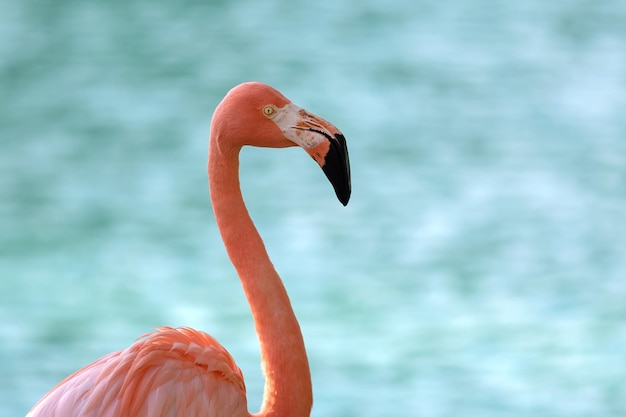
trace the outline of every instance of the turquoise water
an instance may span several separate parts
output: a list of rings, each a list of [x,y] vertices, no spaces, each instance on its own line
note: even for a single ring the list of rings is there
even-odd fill
[[[229,88],[245,80],[260,80],[276,86],[297,103],[339,125],[349,142],[354,193],[347,209],[338,203],[321,172],[303,151],[246,149],[242,157],[242,184],[249,207],[289,291],[305,335],[314,379],[314,416],[625,416],[626,412],[626,27],[624,2],[427,2],[403,1],[330,2],[274,0],[163,4],[148,2],[0,2],[0,366],[0,416],[23,416],[38,398],[66,375],[160,325],[188,325],[211,332],[233,353],[246,378],[252,412],[260,405],[262,386],[258,348],[248,308],[216,232],[208,197],[205,168],[208,128],[213,108]]]

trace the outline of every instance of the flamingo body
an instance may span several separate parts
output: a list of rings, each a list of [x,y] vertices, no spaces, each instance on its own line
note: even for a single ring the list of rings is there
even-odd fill
[[[144,417],[169,416],[248,416],[243,376],[230,354],[211,335],[188,328],[175,328],[161,327],[155,332],[144,335],[126,349],[108,354],[63,380],[35,405],[28,415],[101,417],[126,416]]]
[[[212,204],[217,224],[229,257],[236,270],[249,303],[260,343],[262,366],[265,377],[265,387],[261,411],[254,417],[309,417],[312,405],[312,389],[308,362],[301,332],[282,281],[275,270],[243,201],[238,177],[239,151],[246,145],[280,148],[290,146],[300,146],[318,163],[332,184],[340,201],[346,205],[350,196],[350,174],[347,150],[344,137],[333,125],[297,106],[272,87],[252,81],[232,88],[216,109],[211,124],[208,170]],[[244,417],[249,416],[243,376],[230,354],[212,336],[189,328],[162,327],[141,337],[128,348],[107,355],[69,376],[41,398],[30,411],[26,417],[196,417]]]

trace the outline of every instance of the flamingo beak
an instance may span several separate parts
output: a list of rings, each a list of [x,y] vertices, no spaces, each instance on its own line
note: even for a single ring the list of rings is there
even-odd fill
[[[283,107],[278,109],[272,118],[288,140],[301,147],[317,162],[331,183],[339,200],[344,206],[348,203],[351,193],[351,182],[349,158],[345,137],[335,126],[323,119],[291,103],[289,103]]]
[[[325,120],[301,109],[301,118],[295,127],[299,132],[300,140],[305,139],[301,145],[306,151],[320,166],[333,187],[337,197],[342,204],[346,206],[350,198],[351,192],[351,179],[349,157],[346,141],[344,135],[334,126]]]

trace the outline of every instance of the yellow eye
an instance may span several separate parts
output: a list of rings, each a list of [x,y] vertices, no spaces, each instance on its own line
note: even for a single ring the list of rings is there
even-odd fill
[[[270,105],[267,105],[262,108],[262,111],[264,115],[269,117],[273,116],[276,112],[276,108],[274,106]]]

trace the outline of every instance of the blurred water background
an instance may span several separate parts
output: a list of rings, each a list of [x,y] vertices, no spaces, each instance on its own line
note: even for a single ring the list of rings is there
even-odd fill
[[[259,408],[263,386],[256,338],[247,305],[217,233],[209,201],[205,169],[209,124],[213,109],[229,88],[245,80],[271,83],[297,103],[339,125],[348,140],[353,172],[353,200],[343,209],[318,167],[300,150],[246,149],[242,156],[242,186],[252,214],[289,291],[304,332],[313,372],[315,396],[314,416],[626,416],[626,6],[623,1],[428,2],[405,0],[346,2],[267,0],[191,2],[49,1],[0,2],[0,416],[23,416],[40,396],[68,374],[108,352],[128,346],[135,338],[159,325],[189,325],[212,333],[231,351],[246,376],[251,412]]]

